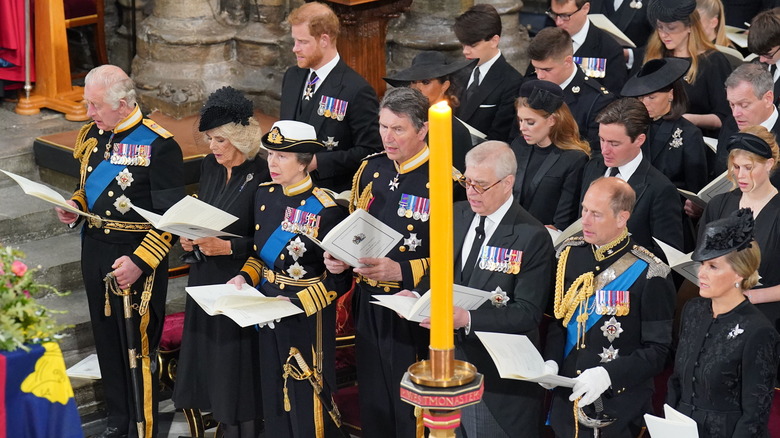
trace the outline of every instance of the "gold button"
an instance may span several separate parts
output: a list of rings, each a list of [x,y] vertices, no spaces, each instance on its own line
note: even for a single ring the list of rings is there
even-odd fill
[[[107,195],[110,197],[113,197],[114,196],[114,192],[112,191],[108,191]]]
[[[265,205],[261,205],[260,210],[260,211],[264,211],[265,209]]]
[[[253,245],[254,252],[255,251],[257,251],[257,245]]]
[[[375,172],[373,175],[374,178],[378,178],[380,174],[378,173],[380,172]]]
[[[576,373],[578,375],[579,375],[583,372],[581,370],[577,370]]]
[[[413,231],[414,229],[414,225],[412,224],[408,224],[407,226],[407,230],[409,231]]]
[[[382,289],[387,293],[390,292],[390,287],[386,286]]]
[[[260,228],[260,224],[256,224],[255,229],[255,230],[259,230]]]
[[[600,267],[596,266],[598,267],[595,267],[595,270],[598,271],[600,270]]]
[[[428,188],[430,188],[430,183],[426,183],[426,188],[430,189]]]
[[[283,290],[285,288],[285,284],[281,284],[280,283],[279,288]]]
[[[93,169],[92,166],[88,166],[87,169],[88,172],[92,172]]]
[[[302,206],[306,204],[306,200],[302,200],[300,204],[301,206],[302,204]]]
[[[103,135],[104,133],[105,132],[101,129],[99,129],[98,133],[100,134],[98,135]]]
[[[405,245],[404,247],[403,245],[399,247],[399,251],[404,252],[406,251]]]
[[[280,257],[281,260],[284,260],[285,259],[285,255],[283,254],[281,254]]]
[[[106,209],[105,215],[107,216],[111,216],[111,211],[107,210]]]
[[[271,186],[273,187],[269,187],[269,193],[272,192],[274,192],[275,188],[276,187]]]
[[[94,147],[93,149],[93,153],[97,153],[98,151],[98,147]]]
[[[110,230],[108,229],[104,229],[104,233],[107,234],[111,233],[110,232]]]

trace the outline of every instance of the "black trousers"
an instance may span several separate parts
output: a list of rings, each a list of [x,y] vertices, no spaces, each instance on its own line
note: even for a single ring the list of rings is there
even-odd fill
[[[139,243],[110,243],[84,235],[82,243],[82,273],[87,296],[93,332],[102,378],[103,390],[108,417],[108,427],[114,427],[131,437],[137,436],[135,404],[131,381],[122,297],[109,293],[111,316],[104,316],[105,290],[104,277],[113,270],[111,266],[121,255],[130,255]],[[168,280],[168,263],[166,258],[157,268],[147,315],[142,318],[137,310],[133,311],[133,322],[136,353],[141,356],[141,340],[143,334],[147,338],[150,368],[144,379],[139,372],[139,390],[143,399],[145,418],[153,420],[153,436],[157,436],[157,415],[158,395],[157,350],[162,332]],[[146,276],[142,275],[132,288],[135,293],[132,297],[132,302],[138,305]],[[143,322],[147,328],[141,333],[140,328]],[[139,242],[143,237],[143,233],[137,233]],[[143,361],[139,360],[138,367]]]

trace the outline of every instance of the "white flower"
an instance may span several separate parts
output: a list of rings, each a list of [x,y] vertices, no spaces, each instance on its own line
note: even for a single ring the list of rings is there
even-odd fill
[[[737,323],[735,327],[731,329],[727,336],[727,339],[733,339],[740,335],[740,334],[744,333],[744,329],[740,328],[739,324],[738,325]]]

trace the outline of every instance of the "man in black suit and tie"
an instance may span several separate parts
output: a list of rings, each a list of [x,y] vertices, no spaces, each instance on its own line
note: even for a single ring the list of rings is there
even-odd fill
[[[468,200],[455,204],[454,213],[455,283],[492,292],[494,297],[477,309],[469,311],[454,306],[454,327],[456,331],[456,358],[470,362],[485,376],[485,391],[481,403],[462,409],[461,435],[465,438],[507,438],[519,436],[540,437],[543,392],[536,384],[501,378],[490,356],[474,332],[481,331],[524,334],[538,347],[540,321],[552,289],[554,253],[551,240],[543,225],[517,203],[512,193],[517,165],[514,154],[507,143],[496,141],[487,141],[470,150],[466,156],[466,170],[461,183],[466,186]],[[416,289],[422,292],[428,289],[428,277]],[[429,328],[429,319],[420,323]]]
[[[620,30],[639,47],[645,46],[650,35],[654,30],[647,19],[646,9],[648,1],[632,0],[591,0],[590,12],[605,15]]]
[[[305,122],[315,127],[319,140],[327,147],[327,151],[315,154],[309,168],[316,185],[340,192],[350,188],[352,178],[364,157],[380,151],[382,147],[378,129],[378,103],[376,93],[366,80],[348,66],[340,57],[337,51],[337,40],[339,32],[339,19],[330,8],[321,2],[307,3],[292,11],[288,18],[294,43],[293,51],[298,65],[288,69],[283,78],[280,114],[280,118]]]
[[[463,121],[483,133],[490,140],[509,141],[510,131],[515,120],[514,105],[523,76],[505,60],[498,47],[502,28],[500,16],[492,5],[484,4],[476,4],[456,19],[453,30],[462,46],[463,55],[468,59],[478,59],[478,65],[472,70],[467,70],[468,75],[463,74],[453,79],[461,91],[460,97],[460,106],[456,108],[455,115]]]
[[[573,50],[571,38],[567,32],[560,28],[554,27],[548,27],[540,31],[531,41],[528,48],[529,59],[538,79],[552,82],[560,86],[564,92],[564,101],[569,107],[578,125],[581,137],[589,142],[594,155],[599,153],[600,147],[596,117],[599,112],[611,102],[615,100],[615,96],[595,80],[588,77],[583,72],[573,61]]]
[[[564,30],[570,35],[573,46],[573,55],[587,76],[597,79],[613,93],[618,94],[626,80],[628,75],[625,58],[622,48],[611,35],[592,24],[588,18],[588,14],[590,10],[590,2],[586,0],[553,0],[547,13],[554,21],[556,26]]]
[[[602,156],[593,157],[586,165],[583,172],[582,196],[584,197],[591,183],[600,177],[609,176],[617,177],[627,182],[636,193],[636,203],[628,223],[634,241],[660,257],[663,253],[653,239],[654,237],[682,251],[683,239],[683,217],[679,194],[674,184],[643,157],[641,147],[646,139],[646,133],[651,120],[645,106],[635,98],[621,98],[606,107],[597,118],[602,149]]]

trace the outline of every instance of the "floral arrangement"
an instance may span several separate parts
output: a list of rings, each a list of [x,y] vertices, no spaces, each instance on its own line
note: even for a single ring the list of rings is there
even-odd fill
[[[25,351],[29,349],[25,344],[49,342],[62,337],[57,334],[66,327],[58,324],[53,318],[52,312],[36,302],[32,295],[43,290],[48,290],[62,296],[54,287],[36,282],[33,276],[38,269],[29,269],[23,261],[24,255],[21,251],[7,246],[0,246],[0,351],[11,351],[21,348]]]

